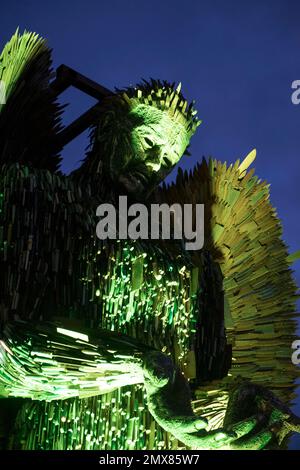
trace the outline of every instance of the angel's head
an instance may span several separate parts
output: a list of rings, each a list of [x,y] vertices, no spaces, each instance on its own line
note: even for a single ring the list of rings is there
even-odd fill
[[[188,106],[180,91],[180,86],[176,90],[173,85],[163,82],[152,80],[136,87],[123,90],[118,90],[117,94],[103,101],[103,112],[94,133],[94,147],[92,153],[94,159],[99,157],[105,174],[117,185],[138,197],[147,195],[162,181],[178,162],[186,151],[191,137],[200,123],[192,104]]]

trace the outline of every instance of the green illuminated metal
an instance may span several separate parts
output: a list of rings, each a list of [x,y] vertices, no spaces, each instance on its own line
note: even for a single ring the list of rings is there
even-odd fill
[[[2,305],[0,319],[4,326],[0,343],[0,396],[29,398],[19,412],[10,442],[13,447],[27,449],[176,449],[185,447],[204,448],[264,448],[273,438],[269,427],[278,426],[278,444],[289,432],[297,430],[298,422],[262,385],[269,386],[285,403],[291,400],[296,373],[290,361],[290,341],[294,331],[295,287],[288,265],[287,250],[281,239],[280,227],[269,200],[269,187],[247,171],[255,155],[252,151],[245,161],[229,166],[211,159],[202,163],[189,175],[179,172],[176,183],[158,190],[158,185],[184,154],[199,123],[192,105],[188,106],[180,91],[170,84],[153,80],[103,98],[101,115],[91,134],[92,147],[81,167],[68,177],[56,171],[59,157],[36,153],[19,162],[21,151],[12,146],[13,139],[1,140],[0,219]],[[206,241],[203,252],[191,254],[184,251],[180,243],[128,241],[106,242],[97,240],[95,211],[98,204],[107,201],[114,203],[119,195],[125,193],[135,200],[205,204]],[[9,82],[8,104],[1,109],[0,131],[7,122],[15,132],[14,99],[21,100],[20,112],[32,100],[47,104],[43,114],[50,136],[57,131],[57,108],[51,98],[44,95],[49,78],[49,51],[42,40],[28,33],[21,37],[17,33],[1,55],[0,76]],[[264,414],[267,427],[257,431],[257,415]],[[258,386],[248,383],[234,387],[239,376],[254,380]],[[27,133],[20,132],[20,147],[36,149],[21,140]],[[187,380],[194,389],[192,407]],[[22,87],[29,87],[32,93],[22,94]],[[31,73],[34,64],[42,76]],[[247,391],[249,401],[241,400]]]

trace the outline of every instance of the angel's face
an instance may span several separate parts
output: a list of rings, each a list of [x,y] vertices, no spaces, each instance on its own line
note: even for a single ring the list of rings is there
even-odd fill
[[[152,106],[142,104],[137,106],[131,111],[126,119],[122,124],[120,132],[124,134],[122,140],[123,144],[112,152],[109,165],[111,175],[114,181],[117,181],[129,193],[139,196],[145,197],[160,183],[179,161],[189,143],[189,138],[186,129],[182,124],[171,118],[169,114]]]

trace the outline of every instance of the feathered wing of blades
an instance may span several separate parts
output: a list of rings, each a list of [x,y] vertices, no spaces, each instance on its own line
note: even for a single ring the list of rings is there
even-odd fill
[[[237,375],[247,378],[270,389],[287,404],[292,404],[295,394],[297,371],[291,360],[291,346],[296,330],[296,309],[297,289],[290,264],[297,255],[289,255],[287,246],[282,237],[282,227],[276,211],[271,202],[269,184],[261,180],[248,168],[254,160],[256,153],[254,149],[243,161],[228,165],[212,158],[203,161],[190,173],[179,170],[177,182],[164,189],[164,197],[170,203],[203,203],[205,207],[205,248],[211,252],[215,261],[219,263],[222,271],[225,299],[224,314],[227,340],[232,346],[233,363],[227,377],[218,383],[208,386],[209,392],[206,396],[204,387],[195,394],[200,399],[195,404],[199,412],[206,414],[214,428],[221,425],[226,411],[227,399],[223,384],[230,383]]]
[[[55,136],[61,128],[60,116],[63,108],[56,102],[56,98],[51,91],[49,84],[52,77],[51,60],[51,51],[47,45],[45,40],[35,33],[26,31],[21,35],[18,29],[4,48],[0,56],[0,76],[1,90],[0,113],[0,164],[8,164],[18,162],[24,164],[29,164],[37,168],[46,168],[52,171],[58,169],[60,158],[54,144]]]

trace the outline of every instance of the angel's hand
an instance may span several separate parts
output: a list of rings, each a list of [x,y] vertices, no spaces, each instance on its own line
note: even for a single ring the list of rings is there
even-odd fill
[[[194,414],[191,404],[191,397],[189,385],[183,374],[173,363],[171,358],[159,352],[152,351],[145,356],[144,361],[144,382],[147,394],[148,404],[149,410],[155,419],[162,428],[169,432],[184,444],[189,447],[200,448],[219,448],[229,444],[236,437],[235,433],[231,431],[219,430],[206,432],[207,420]]]
[[[279,434],[283,429],[289,431],[296,430],[295,425],[292,430],[290,421],[291,415],[286,407],[268,391],[260,387],[247,383],[238,388],[237,392],[232,395],[222,429],[206,432],[207,420],[194,414],[191,404],[191,397],[189,385],[183,374],[173,363],[171,358],[159,352],[152,351],[144,356],[144,382],[147,394],[149,411],[161,427],[172,434],[185,445],[191,447],[199,449],[238,449],[242,450],[251,449],[257,450],[265,448],[273,439],[279,444],[281,440]]]
[[[256,450],[263,449],[270,444],[274,447],[280,446],[285,438],[292,432],[300,432],[300,421],[298,417],[294,415],[288,407],[269,390],[261,386],[240,378],[235,381],[229,396],[229,400],[223,425],[227,431],[232,431],[236,433],[237,439],[231,442],[229,449],[249,450],[248,449]]]

